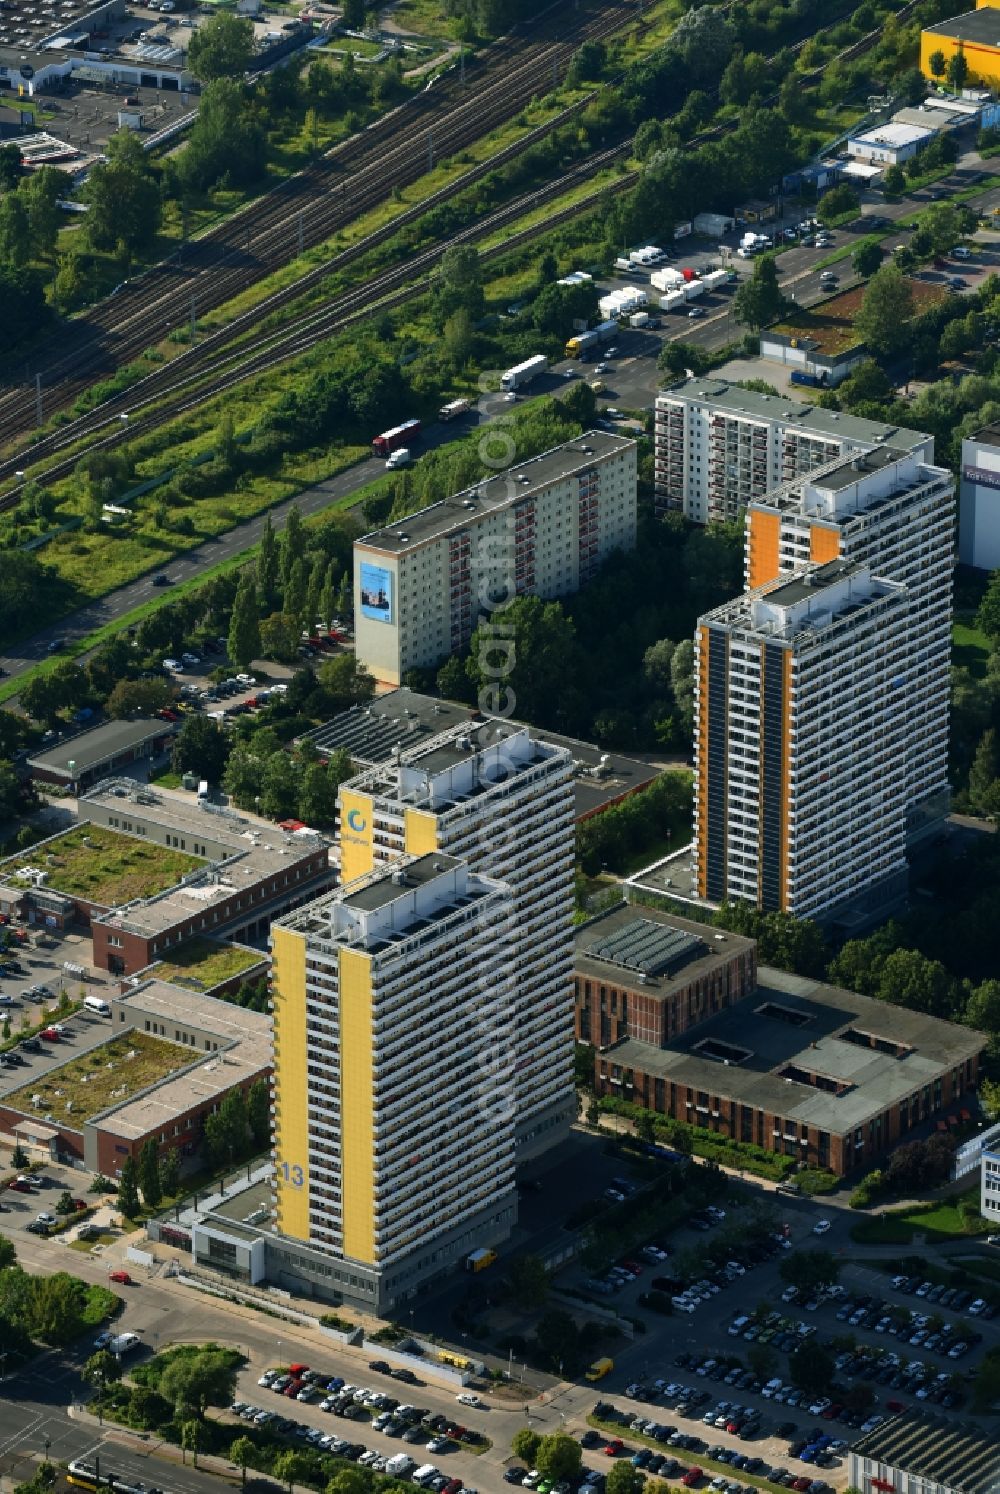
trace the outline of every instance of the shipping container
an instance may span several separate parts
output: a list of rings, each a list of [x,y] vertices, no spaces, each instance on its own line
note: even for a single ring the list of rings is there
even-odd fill
[[[390,429],[375,437],[372,442],[372,449],[375,455],[385,457],[395,450],[407,446],[410,442],[420,437],[421,423],[416,419],[410,419],[397,426]]]

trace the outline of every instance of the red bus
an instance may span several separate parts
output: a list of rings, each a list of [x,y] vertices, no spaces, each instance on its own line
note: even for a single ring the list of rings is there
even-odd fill
[[[375,437],[372,442],[372,448],[375,455],[385,457],[394,451],[408,446],[409,442],[419,438],[422,424],[416,419],[411,419]]]

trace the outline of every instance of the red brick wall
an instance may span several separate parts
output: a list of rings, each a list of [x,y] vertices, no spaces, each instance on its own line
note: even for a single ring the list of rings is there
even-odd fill
[[[134,1139],[126,1139],[99,1128],[97,1135],[97,1153],[99,1170],[107,1176],[114,1177],[128,1154],[137,1160],[143,1145],[151,1136],[157,1141],[158,1151],[164,1152],[174,1148],[197,1147],[201,1139],[204,1116],[211,1111],[212,1105],[200,1105],[166,1123],[162,1129],[166,1135],[166,1142],[161,1142],[159,1129]],[[270,1078],[272,1071],[267,1067],[240,1085],[246,1094],[259,1077]],[[174,1126],[179,1127],[179,1133],[174,1135]],[[223,1097],[219,1096],[214,1103],[220,1103]]]
[[[575,977],[575,1026],[577,1042],[589,1041],[598,1047],[607,1047],[628,1036],[660,1048],[668,1046],[673,1039],[752,993],[756,986],[756,962],[755,951],[736,952],[726,961],[697,980],[679,984],[664,997],[657,997],[638,984],[626,985],[579,975]]]
[[[59,1138],[58,1145],[60,1152],[82,1161],[84,1153],[82,1133],[46,1119],[43,1123],[58,1132]],[[40,1116],[31,1116],[0,1105],[0,1132],[12,1134],[15,1126],[29,1119],[41,1120]]]

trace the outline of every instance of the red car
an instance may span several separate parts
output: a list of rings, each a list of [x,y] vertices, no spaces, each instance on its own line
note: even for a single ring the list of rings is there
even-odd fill
[[[109,1273],[108,1281],[128,1286],[132,1284],[132,1279],[127,1271],[121,1270],[117,1270]]]
[[[33,1191],[28,1184],[19,1179],[15,1179],[8,1184],[8,1189],[25,1193],[30,1193]]]
[[[289,1365],[287,1373],[294,1378],[301,1378],[310,1368],[307,1364],[301,1363],[293,1363]]]
[[[42,1039],[51,1042],[56,1042],[60,1041],[60,1034],[55,1027],[49,1027],[41,1031],[40,1035]]]
[[[627,1260],[622,1263],[625,1268],[633,1273],[634,1276],[641,1276],[643,1273],[643,1267],[638,1263],[631,1260]]]
[[[625,1451],[624,1444],[621,1439],[611,1439],[605,1446],[603,1450],[605,1454],[610,1457],[616,1457]]]
[[[696,1465],[691,1467],[688,1471],[681,1479],[681,1483],[689,1488],[698,1483],[703,1476],[703,1470]]]
[[[299,1377],[292,1380],[282,1393],[289,1398],[294,1398],[304,1387],[304,1383]]]
[[[811,1480],[807,1477],[801,1476],[793,1481],[791,1488],[798,1491],[801,1494],[810,1487]]]

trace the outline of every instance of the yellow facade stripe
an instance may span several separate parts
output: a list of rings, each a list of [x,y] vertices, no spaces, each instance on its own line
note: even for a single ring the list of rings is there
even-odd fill
[[[788,911],[790,899],[789,875],[790,857],[789,834],[789,820],[792,752],[791,729],[792,652],[786,649],[783,661],[782,762],[780,851],[779,877],[780,895],[780,909]]]
[[[818,564],[825,564],[837,559],[840,553],[840,537],[839,530],[812,523],[810,527],[810,560]]]
[[[437,821],[434,815],[425,812],[407,808],[404,815],[404,844],[406,852],[416,855],[424,855],[438,850]]]
[[[780,514],[768,513],[758,510],[751,510],[749,517],[748,546],[748,587],[752,589],[776,578],[779,574],[780,530]]]
[[[373,839],[373,801],[369,795],[351,790],[341,792],[340,803],[341,882],[345,884],[371,872],[374,864]]]
[[[707,897],[707,852],[709,807],[708,802],[708,722],[709,700],[709,629],[701,626],[698,630],[697,646],[699,654],[698,747],[698,817],[697,832],[698,850],[697,861],[698,891],[700,896]]]
[[[375,1262],[373,1046],[373,993],[370,955],[362,950],[340,950],[340,992],[343,1242],[345,1255],[368,1265]]]
[[[964,41],[938,32],[925,31],[921,33],[920,71],[931,80],[934,76],[930,64],[931,57],[937,52],[941,52],[947,64],[959,51],[963,52],[969,67],[969,82],[976,81],[989,84],[1000,83],[1000,51],[996,47]]]
[[[275,1057],[275,1166],[278,1226],[282,1233],[305,1242],[310,1238],[309,1211],[306,990],[306,948],[303,934],[276,926],[272,932],[272,984]]]

